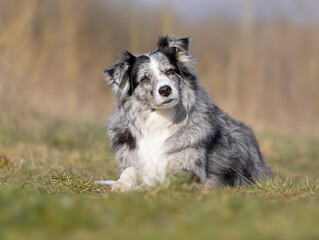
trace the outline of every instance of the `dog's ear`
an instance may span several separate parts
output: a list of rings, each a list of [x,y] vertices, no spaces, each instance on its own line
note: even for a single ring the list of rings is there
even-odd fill
[[[174,36],[170,35],[165,35],[167,36],[160,36],[158,42],[157,46],[160,52],[161,51],[169,51],[172,53],[174,53],[179,61],[187,63],[192,61],[192,57],[189,51],[190,42],[190,38],[187,37],[183,38],[178,38]]]
[[[119,101],[122,101],[129,93],[132,84],[131,83],[131,79],[130,72],[131,68],[135,61],[136,57],[131,54],[130,52],[126,51],[124,52],[123,52],[121,57],[119,61],[114,65],[109,68],[108,68],[103,71],[106,80],[111,87],[113,91],[116,95]]]
[[[166,35],[168,36],[161,37],[159,38],[157,46],[159,51],[166,55],[170,60],[171,61],[175,62],[176,65],[182,76],[187,78],[196,79],[196,74],[194,68],[194,57],[190,54],[189,50],[190,42],[190,38],[178,38],[171,35]]]

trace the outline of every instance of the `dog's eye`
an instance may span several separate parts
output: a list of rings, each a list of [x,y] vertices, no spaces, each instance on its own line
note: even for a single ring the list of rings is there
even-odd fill
[[[147,76],[143,76],[140,80],[140,84],[141,83],[149,82],[150,80]]]
[[[174,69],[169,69],[164,73],[167,75],[173,75],[175,73]]]

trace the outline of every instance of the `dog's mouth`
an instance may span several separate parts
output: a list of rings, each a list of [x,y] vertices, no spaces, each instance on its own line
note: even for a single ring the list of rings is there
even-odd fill
[[[163,109],[170,108],[174,106],[178,103],[179,99],[180,98],[171,98],[169,99],[168,99],[162,102],[156,106],[156,108]]]
[[[176,99],[169,99],[165,101],[161,104],[166,104],[170,103]]]

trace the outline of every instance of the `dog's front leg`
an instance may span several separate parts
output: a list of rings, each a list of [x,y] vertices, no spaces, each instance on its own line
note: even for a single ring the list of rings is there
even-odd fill
[[[135,186],[136,188],[139,178],[139,174],[137,169],[133,167],[129,167],[125,169],[124,169],[120,176],[120,178],[116,181],[96,181],[96,183],[100,184],[107,185],[111,186],[113,192],[114,191],[120,191],[122,192],[132,190]]]
[[[114,191],[125,191],[132,190],[135,186],[136,188],[139,178],[139,174],[137,169],[133,167],[127,167],[129,168],[124,169],[120,176],[120,178],[114,183],[112,187]]]

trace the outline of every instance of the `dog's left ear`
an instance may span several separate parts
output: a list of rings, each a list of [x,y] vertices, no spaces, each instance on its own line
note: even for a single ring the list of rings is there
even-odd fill
[[[182,62],[188,62],[192,61],[192,57],[189,51],[190,42],[190,38],[187,37],[183,38],[178,38],[174,36],[170,35],[168,35],[163,37],[163,36],[159,38],[157,46],[160,52],[161,51],[169,51],[172,53],[174,53],[178,60]]]
[[[134,62],[136,58],[136,57],[131,54],[130,52],[126,51],[121,54],[122,55],[120,59],[116,64],[111,67],[104,70],[104,74],[105,78],[112,89],[113,91],[116,95],[119,101],[121,101],[133,90],[132,87],[132,80],[130,75],[130,71]]]

